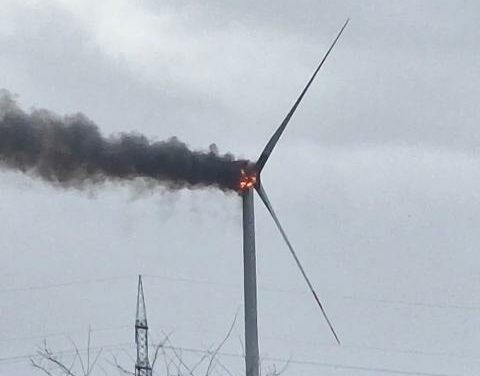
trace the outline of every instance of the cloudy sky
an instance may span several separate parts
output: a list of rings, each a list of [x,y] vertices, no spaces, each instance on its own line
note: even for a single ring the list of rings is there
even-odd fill
[[[24,109],[46,108],[61,114],[81,112],[97,123],[106,135],[128,131],[141,132],[158,141],[175,135],[196,149],[206,149],[214,141],[221,151],[255,159],[282,119],[347,16],[352,21],[295,116],[264,171],[263,181],[278,213],[320,295],[344,345],[336,345],[275,227],[261,206],[257,204],[257,228],[260,347],[265,369],[292,359],[285,375],[478,375],[480,371],[480,261],[477,255],[480,243],[480,113],[477,101],[480,96],[480,6],[473,1],[297,1],[69,0],[0,0],[0,86],[15,94]],[[96,186],[82,191],[57,189],[5,169],[0,172],[0,375],[37,375],[27,360],[45,337],[55,350],[71,349],[68,337],[83,345],[89,325],[93,331],[93,345],[106,348],[101,364],[112,374],[108,361],[118,354],[126,368],[132,368],[133,338],[137,274],[144,273],[149,323],[154,340],[169,331],[176,346],[203,350],[221,341],[242,301],[241,207],[239,197],[211,190],[170,192],[137,184]],[[241,344],[243,321],[239,319],[220,359],[237,375],[242,373]]]

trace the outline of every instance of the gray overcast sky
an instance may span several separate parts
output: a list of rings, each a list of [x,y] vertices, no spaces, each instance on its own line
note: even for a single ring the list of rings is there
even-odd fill
[[[214,141],[222,152],[255,158],[292,103],[347,16],[353,19],[295,116],[267,166],[263,179],[273,202],[345,345],[337,347],[273,224],[259,204],[257,211],[260,346],[263,358],[289,358],[319,362],[315,365],[291,363],[286,375],[363,375],[372,373],[390,375],[396,369],[412,375],[478,375],[480,371],[480,261],[477,255],[480,238],[480,137],[478,99],[480,95],[480,7],[476,1],[254,1],[0,0],[0,86],[16,94],[23,108],[47,108],[62,114],[82,111],[108,134],[134,130],[159,140],[175,135],[193,147],[205,149]],[[154,336],[171,331],[178,346],[201,348],[220,342],[242,300],[241,212],[239,198],[214,191],[186,191],[171,193],[135,185],[97,187],[84,191],[60,191],[7,170],[0,172],[0,375],[34,375],[26,360],[1,359],[32,353],[45,335],[56,350],[70,347],[65,335],[83,341],[88,327],[110,329],[94,333],[96,346],[122,345],[133,355],[133,322],[135,310],[136,274],[144,273],[149,323]],[[225,351],[239,354],[243,323],[239,321]],[[226,358],[226,362],[240,375],[242,359]],[[124,366],[134,366],[124,356]],[[37,287],[67,283],[61,287]]]

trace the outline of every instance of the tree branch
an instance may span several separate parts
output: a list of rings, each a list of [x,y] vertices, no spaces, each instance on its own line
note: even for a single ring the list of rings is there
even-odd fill
[[[238,314],[238,308],[235,314],[234,319],[227,333],[227,334],[222,341],[217,347],[213,353],[212,355],[205,374],[207,376],[209,376],[210,372],[213,362],[216,357],[218,353],[231,335],[232,332],[236,323],[237,318]]]

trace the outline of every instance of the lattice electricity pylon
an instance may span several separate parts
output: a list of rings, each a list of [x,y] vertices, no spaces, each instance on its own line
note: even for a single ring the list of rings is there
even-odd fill
[[[149,362],[148,355],[148,329],[144,297],[142,279],[140,274],[139,276],[137,300],[137,308],[135,326],[135,339],[137,350],[137,358],[135,366],[135,376],[152,376],[152,369]]]

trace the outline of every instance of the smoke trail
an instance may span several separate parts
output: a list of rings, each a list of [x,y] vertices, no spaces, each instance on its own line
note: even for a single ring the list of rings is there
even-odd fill
[[[150,141],[143,135],[132,133],[108,137],[104,137],[94,123],[81,114],[62,117],[46,110],[37,110],[27,113],[20,109],[15,100],[7,91],[0,91],[0,167],[16,170],[42,179],[57,186],[81,188],[89,184],[98,184],[108,180],[113,181],[132,180],[138,178],[151,179],[170,189],[195,188],[210,186],[226,190],[237,190],[240,170],[248,164],[248,160],[236,160],[231,154],[219,155],[215,145],[211,145],[208,152],[193,151],[175,137],[165,141]]]

